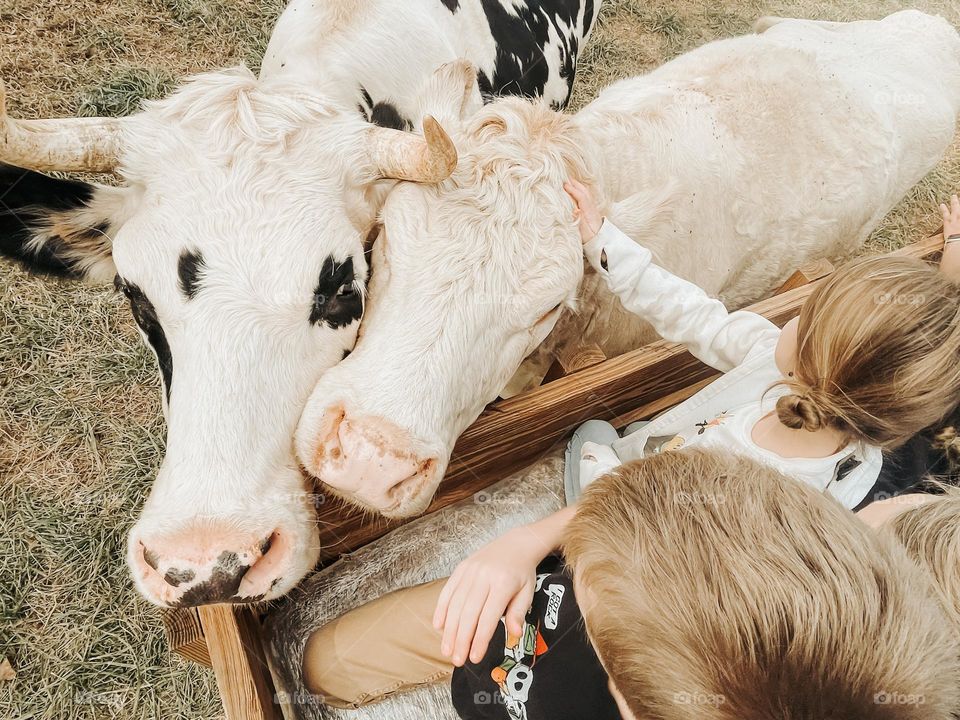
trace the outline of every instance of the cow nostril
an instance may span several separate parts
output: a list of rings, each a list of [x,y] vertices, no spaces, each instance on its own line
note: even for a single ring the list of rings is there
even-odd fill
[[[424,491],[432,484],[439,462],[437,458],[429,458],[418,463],[414,472],[387,489],[386,494],[389,501],[390,507],[381,509],[385,515],[390,516],[400,510],[399,516],[404,516],[422,511],[430,501],[428,497],[424,503]]]
[[[140,541],[140,545],[144,562],[155,571],[158,571],[159,563],[159,556],[155,553],[151,551]]]
[[[346,419],[346,412],[344,406],[334,406],[326,410],[322,417],[317,442],[314,453],[315,468],[310,470],[315,473],[315,469],[321,467],[326,460],[339,461],[343,456],[340,433]]]

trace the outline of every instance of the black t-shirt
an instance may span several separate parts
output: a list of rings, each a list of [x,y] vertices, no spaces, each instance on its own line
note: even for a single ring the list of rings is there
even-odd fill
[[[502,619],[481,662],[455,669],[452,678],[452,700],[458,715],[466,720],[619,720],[620,714],[607,686],[607,676],[587,636],[573,591],[572,580],[565,572],[560,558],[550,557],[538,567],[537,583],[531,609],[527,614],[522,637],[508,644]]]
[[[855,509],[859,510],[873,502],[904,493],[919,492],[930,492],[930,486],[924,483],[929,477],[951,484],[956,484],[960,481],[944,450],[934,448],[935,436],[941,428],[924,430],[896,450],[884,454],[883,463],[876,484]],[[960,421],[960,412],[957,417]]]

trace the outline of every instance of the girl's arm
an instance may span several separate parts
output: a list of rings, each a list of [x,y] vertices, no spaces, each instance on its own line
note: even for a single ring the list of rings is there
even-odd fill
[[[519,636],[534,595],[537,567],[543,559],[560,547],[566,527],[575,514],[575,506],[569,506],[535,523],[513,529],[489,543],[459,564],[440,593],[433,620],[434,628],[442,630],[441,653],[451,658],[454,665],[462,666],[468,659],[476,664],[484,657],[489,643],[502,616],[509,635]]]
[[[716,369],[726,372],[740,364],[759,341],[779,335],[779,329],[772,323],[756,313],[741,311],[729,313],[721,301],[709,297],[699,286],[682,279],[653,263],[650,251],[637,243],[601,217],[586,186],[571,180],[564,187],[576,203],[585,254],[592,265],[606,280],[625,308],[649,322],[663,339],[681,343],[697,358]]]
[[[940,264],[941,271],[956,281],[960,282],[960,198],[953,194],[949,207],[945,203],[940,206],[943,218],[943,232],[945,243]]]

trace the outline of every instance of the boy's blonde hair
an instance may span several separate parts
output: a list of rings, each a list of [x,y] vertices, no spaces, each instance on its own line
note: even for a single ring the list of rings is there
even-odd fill
[[[792,393],[778,399],[777,412],[781,422],[792,428],[812,431],[831,426],[853,438],[886,448],[895,448],[921,430],[942,420],[960,401],[960,286],[926,261],[902,257],[879,257],[847,263],[819,284],[801,308],[798,331],[797,362],[792,380],[785,381]]]
[[[928,502],[905,510],[892,518],[887,526],[894,534],[914,561],[933,578],[933,588],[945,614],[952,623],[956,633],[960,634],[960,488],[943,485],[938,485],[943,494]]]
[[[946,720],[960,709],[960,642],[948,627],[926,577],[889,533],[876,534],[832,499],[753,460],[694,450],[666,453],[622,466],[589,486],[569,529],[564,549],[572,568],[587,630],[603,664],[637,720],[864,720]]]

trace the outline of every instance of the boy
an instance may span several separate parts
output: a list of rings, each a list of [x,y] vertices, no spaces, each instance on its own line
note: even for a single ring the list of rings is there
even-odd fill
[[[442,581],[392,593],[329,624],[310,637],[304,659],[306,685],[333,705],[356,706],[421,683],[451,677],[454,706],[463,718],[638,718],[736,720],[763,718],[946,720],[960,708],[960,644],[934,597],[930,581],[888,533],[875,533],[831,499],[752,460],[700,450],[668,453],[621,466],[586,489],[563,546],[573,576],[545,568],[519,636],[509,638],[502,620],[482,661],[456,669],[440,652],[440,634],[429,622]]]

